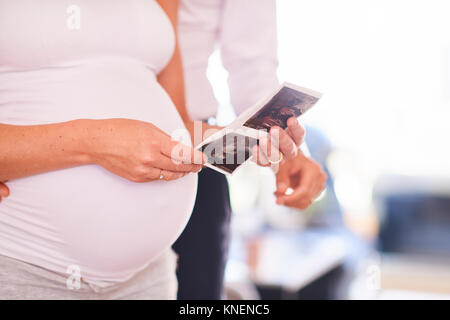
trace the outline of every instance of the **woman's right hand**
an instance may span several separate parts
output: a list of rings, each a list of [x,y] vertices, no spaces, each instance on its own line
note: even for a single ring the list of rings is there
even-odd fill
[[[140,121],[127,119],[107,119],[105,120],[94,120],[87,136],[87,147],[91,161],[103,167],[112,173],[134,182],[147,182],[161,179],[166,180],[172,180],[180,178],[191,172],[199,172],[208,159],[203,153],[193,148],[172,140],[170,136],[152,124]]]

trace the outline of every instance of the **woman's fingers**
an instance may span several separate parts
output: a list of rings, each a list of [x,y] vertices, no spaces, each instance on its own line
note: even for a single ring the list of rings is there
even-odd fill
[[[305,135],[305,131],[304,127],[300,124],[297,118],[293,117],[292,117],[288,119],[287,124],[288,125],[287,132],[294,142],[297,147],[301,145],[303,142]]]
[[[186,174],[187,173],[174,172],[165,170],[161,170],[158,179],[167,181],[179,179],[185,176]]]
[[[286,159],[293,159],[297,154],[298,150],[293,140],[285,130],[283,130],[279,127],[273,127],[270,131],[271,140],[271,144],[274,148],[271,149],[277,149],[283,154]],[[275,155],[278,154],[273,150]]]
[[[184,172],[175,172],[161,169],[157,168],[147,168],[145,169],[146,173],[145,174],[141,176],[142,177],[133,181],[138,182],[148,182],[162,180],[166,181],[175,180],[183,177],[188,173]]]
[[[172,160],[176,162],[181,162],[187,164],[191,164],[204,165],[208,160],[207,156],[201,152],[191,147],[185,145],[179,142],[170,140],[171,139],[166,139],[161,142],[160,150],[162,154],[168,157]]]
[[[175,172],[189,173],[190,172],[198,172],[202,169],[202,165],[182,163],[182,162],[174,160],[170,158],[163,154],[160,154],[160,157],[159,157],[154,161],[149,164],[160,169]]]

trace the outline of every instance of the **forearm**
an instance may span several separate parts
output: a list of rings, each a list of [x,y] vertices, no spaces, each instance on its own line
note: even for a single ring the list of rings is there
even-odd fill
[[[4,181],[50,171],[86,164],[90,162],[90,158],[88,150],[89,140],[89,132],[94,120],[76,120],[68,122],[44,125],[22,126],[0,124],[0,181]]]

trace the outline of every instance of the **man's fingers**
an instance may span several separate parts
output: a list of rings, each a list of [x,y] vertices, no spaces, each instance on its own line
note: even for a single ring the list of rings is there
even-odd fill
[[[305,188],[301,187],[302,188],[296,188],[291,194],[287,195],[286,194],[282,195],[277,198],[277,204],[290,205],[291,205],[296,202],[303,201],[307,199],[308,199],[309,190]]]
[[[179,142],[175,141],[169,141],[161,143],[161,153],[173,160],[185,163],[186,164],[196,164],[201,165],[205,164],[208,160],[207,156],[201,152],[191,147],[184,145]]]
[[[284,205],[289,207],[293,207],[298,209],[303,210],[307,209],[312,203],[313,201],[310,199],[306,199],[308,200],[295,201],[289,202],[291,201],[287,201]]]
[[[0,197],[8,197],[9,195],[9,189],[5,184],[0,182]]]
[[[278,195],[284,195],[288,189],[289,187],[289,183],[290,182],[281,180],[282,181],[277,181],[276,186],[277,189],[276,189],[275,193]]]
[[[293,202],[306,200],[310,200],[311,196],[310,193],[312,189],[314,186],[314,182],[311,176],[305,173],[303,177],[301,177],[299,185],[297,186],[291,194],[282,196],[277,199],[277,203],[285,204],[289,205],[288,204]]]
[[[266,138],[264,137],[259,140],[259,148],[270,163],[279,163],[281,159],[281,155],[279,150],[277,146],[278,145],[277,141],[272,141],[272,139]]]
[[[260,147],[261,146],[255,145],[252,149],[252,161],[256,162],[258,165],[263,166],[270,166],[270,163],[267,158],[262,151]]]
[[[275,194],[277,195],[281,195],[285,194],[290,184],[290,179],[288,170],[287,170],[281,166],[280,166],[279,170],[276,175],[276,189]]]
[[[287,123],[288,127],[287,131],[297,147],[301,145],[303,142],[305,135],[305,131],[304,127],[300,124],[297,118],[293,117],[292,117],[288,119]]]
[[[317,180],[315,185],[314,194],[313,193],[314,198],[318,197],[326,187],[327,175],[322,170],[321,174],[322,173],[321,179]]]
[[[285,130],[283,130],[279,127],[273,127],[270,131],[271,138],[272,144],[274,144],[280,152],[282,152],[284,156],[286,159],[290,159],[294,158],[297,154],[298,149],[297,148],[293,140]]]
[[[295,175],[300,173],[304,167],[304,165],[303,163],[298,161],[294,161],[289,169],[289,175]]]
[[[311,190],[306,189],[303,194],[289,199],[285,199],[283,203],[285,206],[294,207],[302,210],[308,208],[313,202],[315,198]]]

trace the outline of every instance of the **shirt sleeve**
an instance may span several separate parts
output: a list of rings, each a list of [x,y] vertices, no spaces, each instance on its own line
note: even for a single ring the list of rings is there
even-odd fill
[[[216,115],[218,103],[216,99],[211,85],[207,77],[207,70],[209,57],[215,49],[218,41],[223,4],[223,0],[180,0],[178,22],[178,40],[183,63],[184,76],[185,82],[186,106],[190,117],[194,120],[204,120]]]
[[[231,102],[237,114],[241,113],[279,86],[277,75],[278,60],[277,51],[277,38],[276,7],[275,0],[224,0],[220,39],[220,47],[223,64],[229,74],[229,83]]]

